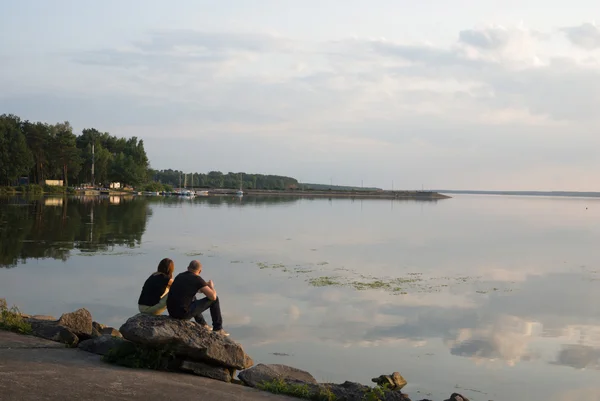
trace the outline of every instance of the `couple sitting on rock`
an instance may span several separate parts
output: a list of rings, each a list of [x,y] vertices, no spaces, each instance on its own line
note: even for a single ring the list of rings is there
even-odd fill
[[[186,272],[181,273],[173,279],[174,263],[171,259],[165,258],[159,263],[157,271],[150,276],[144,284],[138,303],[139,311],[147,314],[160,315],[167,309],[170,317],[178,319],[188,320],[194,318],[196,322],[204,328],[226,336],[230,335],[223,330],[219,300],[212,280],[205,282],[200,276],[202,269],[202,264],[196,260],[191,261]],[[212,328],[207,324],[202,314],[206,309],[210,309],[213,326]],[[199,291],[206,297],[196,301],[196,295]]]

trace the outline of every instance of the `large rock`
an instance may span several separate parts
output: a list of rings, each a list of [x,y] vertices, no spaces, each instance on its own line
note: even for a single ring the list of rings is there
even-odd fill
[[[100,355],[106,355],[110,350],[119,346],[127,340],[114,336],[108,335],[103,335],[98,337],[97,337],[83,341],[79,343],[78,348],[84,351]]]
[[[66,344],[70,346],[75,346],[79,341],[78,336],[69,329],[56,323],[57,322],[32,319],[27,319],[27,322],[32,326],[32,334],[35,336],[62,343]]]
[[[58,321],[58,325],[64,326],[70,330],[78,336],[84,338],[91,338],[93,325],[92,324],[92,315],[86,308],[82,308],[70,313],[66,313],[61,316]]]
[[[190,321],[175,319],[165,316],[157,316],[145,314],[138,314],[128,319],[126,323],[119,329],[124,338],[135,343],[154,347],[171,346],[176,355],[181,356],[188,360],[204,362],[211,364],[241,370],[253,366],[253,361],[244,351],[241,345],[226,337],[199,327]]]
[[[267,382],[278,379],[289,380],[294,380],[305,383],[317,384],[316,379],[308,372],[289,366],[278,364],[259,364],[251,368],[243,371],[238,374],[239,379],[247,385],[253,387],[257,387],[260,383]]]
[[[180,368],[181,370],[191,372],[197,375],[217,380],[223,381],[229,383],[232,381],[232,372],[230,369],[207,364],[203,362],[188,361],[184,361]]]

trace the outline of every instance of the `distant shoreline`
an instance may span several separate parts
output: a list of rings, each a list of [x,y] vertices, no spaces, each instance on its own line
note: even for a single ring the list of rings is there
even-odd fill
[[[458,194],[490,195],[519,196],[528,196],[551,197],[567,197],[600,198],[600,192],[586,192],[564,191],[492,191],[462,190],[436,190],[441,193]]]
[[[339,198],[362,198],[385,199],[405,199],[430,200],[447,199],[452,197],[436,192],[430,191],[386,191],[382,190],[378,191],[345,191],[333,190],[329,191],[325,190],[244,190],[244,195],[253,196],[282,196],[316,197]]]

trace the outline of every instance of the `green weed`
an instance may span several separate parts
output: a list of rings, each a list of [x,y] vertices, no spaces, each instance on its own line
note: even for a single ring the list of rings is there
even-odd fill
[[[308,280],[309,284],[315,287],[336,286],[342,285],[343,284],[334,277],[322,276],[323,277],[312,278]]]
[[[32,334],[32,329],[31,325],[24,320],[20,312],[16,306],[9,308],[5,299],[0,299],[0,329],[14,332],[22,334]]]
[[[262,382],[257,385],[258,389],[275,394],[281,394],[299,398],[317,401],[335,401],[336,397],[332,392],[325,388],[320,388],[317,392],[311,391],[311,388],[307,384],[289,383],[281,379],[274,379],[274,380]]]

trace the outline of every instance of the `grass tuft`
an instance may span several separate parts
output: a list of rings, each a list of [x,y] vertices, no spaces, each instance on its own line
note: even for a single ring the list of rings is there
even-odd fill
[[[20,312],[16,306],[9,308],[7,303],[5,299],[0,299],[0,329],[14,332],[22,334],[32,334],[32,328],[30,324],[24,320]]]
[[[321,387],[318,392],[313,392],[307,384],[293,383],[289,383],[281,379],[273,379],[273,380],[260,383],[257,386],[258,389],[275,394],[281,394],[299,398],[317,401],[336,401],[335,395],[329,390]]]
[[[363,401],[382,401],[386,399],[386,397],[387,393],[391,391],[388,385],[381,386],[377,386],[373,387],[366,391],[363,397]]]

